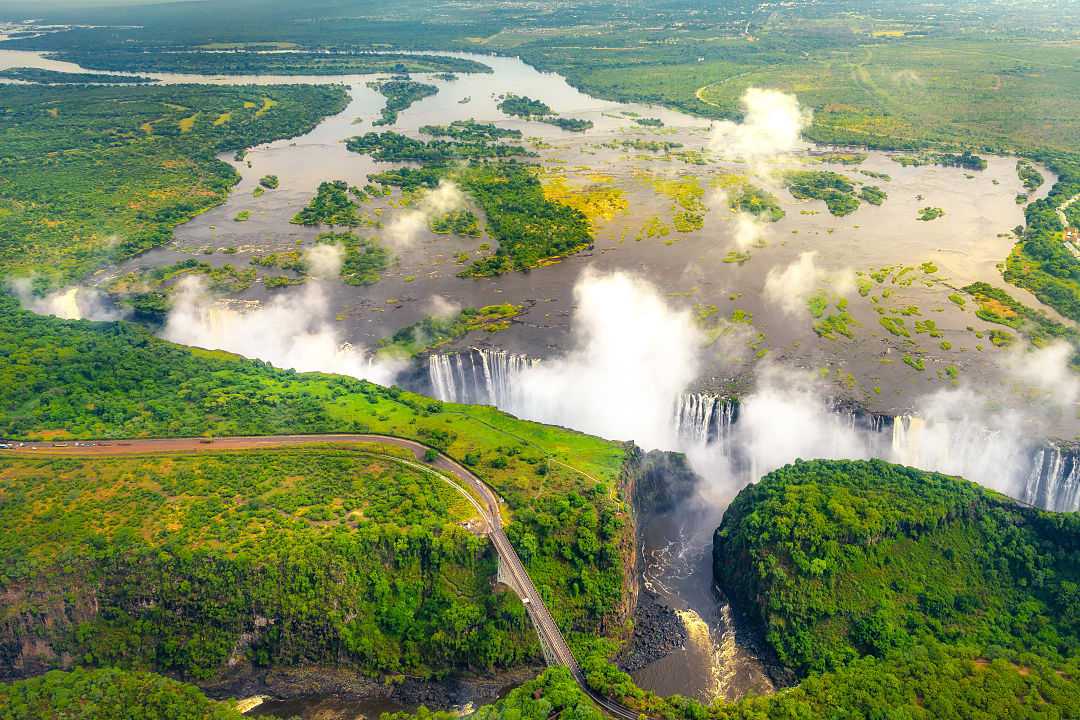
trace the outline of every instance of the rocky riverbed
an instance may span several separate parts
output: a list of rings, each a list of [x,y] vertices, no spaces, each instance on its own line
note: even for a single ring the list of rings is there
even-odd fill
[[[620,654],[617,664],[624,670],[630,672],[640,669],[684,646],[688,638],[688,633],[682,620],[674,609],[663,603],[652,592],[642,589],[634,616],[634,632],[631,640]]]

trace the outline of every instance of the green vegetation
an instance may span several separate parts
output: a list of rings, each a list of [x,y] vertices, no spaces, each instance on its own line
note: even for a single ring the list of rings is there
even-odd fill
[[[99,610],[74,627],[58,621],[42,640],[94,664],[163,669],[204,680],[219,674],[246,633],[246,659],[258,665],[292,664],[297,660],[346,662],[374,672],[418,672],[424,675],[454,667],[494,667],[522,662],[530,648],[524,610],[512,595],[492,595],[488,589],[495,558],[484,538],[473,536],[458,525],[476,513],[470,503],[442,479],[386,459],[379,445],[354,449],[310,448],[107,459],[0,459],[0,483],[6,499],[0,518],[7,590],[25,587],[24,583],[64,582],[52,599],[42,598],[41,607],[78,607],[92,596]],[[165,579],[154,591],[154,607],[142,607],[139,597],[150,577]],[[252,616],[252,607],[274,622],[261,628]],[[332,607],[322,600],[334,594]]]
[[[913,356],[909,354],[905,354],[903,357],[903,362],[917,371],[921,372],[925,370],[925,364],[923,358],[918,356]]]
[[[555,112],[545,103],[528,97],[509,94],[498,103],[498,109],[507,115],[527,119],[537,119],[552,116]]]
[[[242,210],[235,215],[233,219],[236,222],[245,222],[249,220],[251,215],[251,210]]]
[[[731,210],[747,212],[763,220],[770,222],[777,222],[785,216],[785,211],[780,207],[778,198],[770,192],[754,185],[745,178],[737,175],[724,175],[717,179],[715,186],[723,190],[727,196],[728,205]]]
[[[1022,182],[1025,188],[1029,191],[1037,190],[1044,182],[1044,177],[1031,162],[1025,159],[1017,160],[1016,169],[1018,177]]]
[[[491,73],[491,67],[466,59],[440,56],[385,53],[375,54],[357,54],[297,52],[284,53],[175,51],[160,53],[145,53],[139,50],[97,48],[84,50],[73,50],[60,53],[59,58],[93,69],[118,71],[188,73],[215,75],[223,74],[322,75],[352,75],[357,74],[450,72],[467,73]]]
[[[507,115],[517,117],[544,122],[572,132],[582,132],[593,127],[593,122],[589,120],[557,117],[553,110],[546,104],[541,101],[523,96],[508,94],[498,104],[498,109]]]
[[[563,130],[573,132],[583,132],[592,128],[594,124],[591,120],[574,118],[552,118],[544,121]]]
[[[891,159],[905,167],[917,167],[927,165],[937,165],[978,171],[985,170],[987,166],[985,159],[973,154],[969,150],[965,150],[961,153],[940,153],[926,152],[914,155],[894,155]]]
[[[835,301],[835,311],[829,314],[830,296],[822,290],[811,295],[807,300],[807,307],[812,319],[815,333],[819,336],[833,341],[839,336],[850,338],[855,337],[851,326],[857,323],[847,310],[848,304],[846,298],[840,298]]]
[[[511,304],[504,304],[473,308],[465,308],[451,317],[443,318],[427,317],[423,320],[400,330],[391,337],[379,342],[380,352],[396,357],[413,357],[426,353],[462,338],[470,332],[479,331],[494,333],[508,328],[511,320],[521,314],[523,307]]]
[[[13,68],[0,69],[0,78],[18,80],[23,82],[60,85],[81,84],[147,84],[157,82],[154,78],[137,76],[87,73],[71,73],[39,68],[17,67]]]
[[[943,209],[935,207],[929,207],[929,206],[921,209],[917,218],[919,221],[930,222],[944,216],[945,212]]]
[[[360,237],[352,233],[335,233],[331,232],[318,235],[318,243],[339,244],[345,251],[340,272],[340,279],[346,284],[353,286],[365,286],[377,283],[390,262],[390,254],[384,247],[374,240]]]
[[[162,322],[171,304],[167,294],[177,281],[186,276],[200,276],[206,279],[208,288],[212,291],[222,293],[239,293],[249,288],[256,281],[257,273],[253,268],[240,269],[230,264],[216,266],[190,258],[169,265],[152,267],[128,273],[111,282],[107,288],[108,292],[121,303],[133,309],[138,319],[151,322]]]
[[[894,336],[905,337],[910,337],[910,333],[906,327],[903,318],[887,316],[881,316],[878,321],[884,328]]]
[[[6,181],[0,184],[0,273],[20,275],[36,273],[42,286],[74,280],[105,262],[121,260],[168,241],[175,226],[222,202],[238,177],[232,167],[216,158],[217,154],[305,132],[326,115],[343,110],[347,94],[338,86],[245,86],[33,87],[4,85],[0,87],[0,105],[5,109],[0,124],[0,172]],[[215,125],[213,120],[230,112],[230,121]],[[259,109],[271,101],[265,113]]]
[[[1015,341],[1015,336],[1007,331],[998,329],[992,329],[989,333],[989,338],[995,347],[1007,347],[1012,345]]]
[[[880,206],[888,198],[887,193],[876,186],[869,185],[865,185],[860,189],[859,198],[875,206]]]
[[[312,226],[322,225],[355,227],[361,224],[361,220],[356,203],[349,196],[349,186],[344,180],[320,182],[317,192],[308,205],[295,215],[290,221],[293,224]]]
[[[659,128],[664,126],[664,122],[658,118],[640,118],[640,117],[633,120],[636,124],[644,127]]]
[[[1037,346],[1041,346],[1056,338],[1066,339],[1075,347],[1080,348],[1080,332],[1074,328],[1054,320],[1041,311],[1030,308],[1017,301],[1003,290],[981,282],[963,287],[962,291],[973,297],[977,304],[976,315],[982,320],[1007,326],[1017,330]]]
[[[594,182],[584,187],[571,187],[563,174],[552,174],[542,177],[542,188],[546,199],[578,210],[583,213],[593,229],[602,221],[609,221],[629,207],[629,203],[622,189],[613,185],[609,176],[592,175]]]
[[[1070,319],[1080,322],[1080,261],[1064,243],[1065,226],[1080,227],[1080,201],[1073,201],[1080,193],[1080,157],[1045,155],[1038,158],[1046,163],[1060,178],[1046,197],[1031,203],[1025,208],[1026,226],[1006,263],[1005,279],[1009,282],[1029,290],[1042,301]]]
[[[424,167],[418,168],[405,167],[368,175],[370,182],[382,185],[388,191],[390,186],[396,186],[410,192],[423,188],[432,189],[436,188],[445,175],[445,171],[441,167]]]
[[[52,671],[34,678],[0,685],[0,719],[9,720],[241,720],[244,716],[229,703],[210,700],[196,687],[151,673],[124,671],[113,667],[95,670],[77,669],[70,672]]]
[[[964,480],[874,461],[800,462],[777,471],[744,490],[731,505],[716,536],[716,574],[732,599],[758,619],[782,662],[803,674],[836,669],[865,654],[888,659],[932,640],[1019,659],[1024,654],[1037,654],[1052,662],[1075,661],[1080,631],[1074,606],[1080,569],[1070,551],[1080,535],[1080,516],[1032,511]]]
[[[832,171],[793,171],[784,175],[785,183],[793,197],[800,199],[816,199],[824,201],[830,213],[836,216],[844,216],[855,212],[859,206],[859,201],[855,194],[855,184],[848,178]]]
[[[431,231],[437,234],[452,234],[469,237],[481,237],[481,229],[479,220],[470,209],[453,210],[438,217],[433,217],[429,223]]]
[[[799,686],[770,695],[705,706],[683,697],[662,698],[633,686],[632,680],[594,653],[581,663],[589,685],[650,716],[688,720],[780,720],[821,717],[963,719],[986,716],[1016,718],[1067,717],[1080,712],[1077,608],[1080,567],[1074,553],[1080,533],[1080,515],[1047,513],[1030,509],[964,480],[875,461],[797,461],[744,488],[729,507],[714,538],[714,573],[731,603],[764,630],[767,643],[801,681]]]
[[[625,507],[615,488],[626,456],[624,446],[571,431],[522,421],[488,407],[443,404],[424,397],[346,377],[294,373],[224,353],[181,347],[158,339],[140,327],[125,323],[63,321],[22,311],[13,297],[0,295],[0,438],[111,438],[151,436],[246,435],[336,432],[374,432],[412,438],[437,447],[470,466],[504,498],[512,520],[507,530],[541,592],[552,599],[552,613],[571,640],[618,632],[624,579],[623,558],[633,547]],[[207,515],[193,514],[191,527],[201,527],[219,512],[206,505]],[[206,582],[225,583],[212,567],[196,564],[193,570],[210,574]],[[494,648],[495,653],[523,652],[521,646]],[[138,647],[115,644],[115,652],[139,652]],[[313,606],[323,622],[328,608],[321,602]],[[22,562],[5,551],[3,558],[12,564]],[[244,604],[235,593],[228,594],[229,602]],[[169,562],[186,562],[181,554]]]
[[[822,163],[831,163],[852,166],[859,165],[866,161],[868,157],[867,153],[855,152],[828,152],[824,153],[811,155],[811,160]]]
[[[263,188],[271,190],[277,189],[279,186],[279,178],[275,175],[266,175],[259,179],[259,185]]]
[[[940,330],[937,326],[934,320],[927,319],[925,320],[916,320],[914,325],[916,333],[921,334],[927,334],[932,338],[939,338],[943,336]]]
[[[510,161],[494,164],[477,164],[461,169],[453,177],[475,199],[484,212],[488,233],[500,243],[494,255],[474,261],[462,274],[475,277],[491,276],[514,270],[526,270],[577,252],[590,246],[592,241],[588,220],[582,212],[566,205],[548,200],[540,182],[528,167]]]
[[[446,137],[459,142],[470,143],[492,142],[505,139],[522,139],[522,134],[519,130],[511,129],[504,129],[490,123],[479,123],[472,119],[453,121],[447,126],[429,125],[421,126],[420,133],[434,137]]]
[[[535,155],[518,144],[493,142],[483,137],[464,140],[442,140],[426,141],[415,139],[394,132],[372,133],[347,139],[347,148],[353,152],[369,154],[375,159],[384,162],[419,162],[434,165],[443,165],[456,160],[516,157]]]
[[[372,122],[374,126],[393,125],[397,120],[398,114],[420,100],[438,93],[438,87],[405,79],[393,79],[368,83],[368,87],[372,88],[386,97],[386,104],[380,112],[381,116],[379,120]]]

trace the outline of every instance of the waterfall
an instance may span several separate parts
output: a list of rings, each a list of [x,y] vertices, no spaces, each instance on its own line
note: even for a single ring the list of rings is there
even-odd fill
[[[1032,465],[1026,479],[1021,500],[1033,505],[1050,510],[1062,512],[1071,512],[1080,511],[1080,447],[1049,442],[1032,453]]]
[[[513,406],[518,392],[516,379],[526,369],[535,365],[540,361],[526,355],[479,348],[472,348],[462,352],[428,355],[428,377],[434,396],[440,400],[450,402],[491,405],[505,409]]]
[[[688,393],[677,397],[674,413],[674,426],[676,438],[700,446],[718,444],[726,450],[736,421],[738,402],[719,395],[704,393]]]

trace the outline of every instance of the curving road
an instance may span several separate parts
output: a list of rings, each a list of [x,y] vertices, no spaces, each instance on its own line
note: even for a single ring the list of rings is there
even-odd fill
[[[448,482],[471,502],[485,522],[487,533],[511,582],[510,586],[522,600],[551,662],[568,668],[584,692],[607,713],[621,720],[638,720],[643,717],[639,713],[594,692],[588,685],[578,663],[516,552],[503,531],[499,499],[493,490],[471,471],[442,453],[429,463],[423,458],[434,449],[415,441],[399,437],[370,434],[336,434],[331,435],[296,435],[249,437],[143,439],[97,441],[8,443],[0,452],[25,455],[112,456],[154,453],[238,450],[330,443],[372,443],[407,449],[413,454],[414,461],[388,454],[381,457],[430,473],[437,468],[439,477]]]

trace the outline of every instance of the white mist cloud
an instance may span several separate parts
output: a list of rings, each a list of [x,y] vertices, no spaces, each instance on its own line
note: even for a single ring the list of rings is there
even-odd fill
[[[441,295],[436,294],[431,296],[428,306],[428,314],[436,319],[443,320],[449,319],[460,313],[462,309],[461,305],[446,298]]]
[[[829,410],[823,389],[811,374],[770,364],[762,367],[757,376],[755,390],[743,399],[737,430],[737,443],[749,461],[751,477],[755,480],[764,474],[800,458],[864,458],[870,456],[866,442],[855,433],[841,416]]]
[[[814,293],[823,290],[828,292],[831,297],[842,297],[851,293],[855,285],[855,274],[850,268],[837,271],[831,271],[818,267],[816,260],[818,251],[805,251],[787,267],[771,267],[766,276],[763,290],[765,298],[777,304],[788,314],[795,315],[806,312],[806,300]]]
[[[343,341],[337,329],[331,323],[332,312],[324,288],[315,281],[275,296],[264,306],[245,312],[218,304],[207,293],[200,277],[187,277],[178,284],[173,306],[162,332],[163,338],[179,343],[211,349],[219,349],[266,361],[280,368],[291,368],[301,372],[316,371],[348,375],[387,385],[392,384],[399,367],[383,361],[376,362],[364,351]]]
[[[623,272],[603,274],[590,270],[584,271],[575,288],[576,307],[573,318],[574,346],[564,357],[546,361],[524,371],[520,377],[521,389],[512,411],[525,417],[567,426],[610,438],[633,440],[645,448],[670,447],[673,443],[672,411],[677,397],[697,376],[701,338],[689,311],[671,309],[658,289],[646,280]]]
[[[1074,406],[1080,398],[1080,377],[1069,367],[1069,361],[1075,353],[1074,347],[1064,341],[1057,341],[1043,348],[1031,351],[1018,347],[1004,356],[1002,366],[1018,384],[1037,393],[1042,401],[1058,407]]]
[[[344,255],[343,248],[337,244],[319,244],[308,248],[305,252],[305,261],[309,274],[317,278],[330,278],[337,277],[340,273]]]
[[[102,321],[119,320],[126,316],[126,312],[109,303],[104,293],[94,288],[73,286],[39,297],[33,294],[31,280],[24,278],[15,278],[8,283],[24,308],[39,314],[52,315],[59,318],[73,320],[80,319]]]
[[[812,121],[812,111],[801,109],[797,97],[774,89],[747,88],[741,100],[744,111],[744,117],[741,123],[726,121],[714,124],[710,147],[723,157],[731,159],[741,158],[752,164],[768,160],[776,156],[792,152],[802,147],[801,133]]]
[[[940,390],[916,400],[916,416],[894,426],[889,460],[923,469],[958,475],[1005,493],[1016,495],[1028,467],[1031,446],[1041,438],[1044,427],[1033,413],[1011,408],[998,407],[985,396],[967,387]]]
[[[736,248],[743,251],[756,247],[763,246],[766,224],[756,218],[751,213],[741,212],[736,215],[733,239]]]
[[[410,246],[422,231],[426,229],[431,218],[465,207],[465,196],[455,183],[443,179],[437,187],[426,194],[419,202],[416,208],[397,214],[384,231],[384,237],[398,249]]]
[[[1015,497],[1019,495],[1031,466],[1033,448],[1046,436],[1046,425],[1036,409],[1007,407],[969,387],[944,389],[915,399],[914,414],[894,417],[891,432],[878,432],[852,422],[851,417],[830,407],[831,392],[810,374],[767,364],[759,370],[754,390],[741,399],[738,418],[725,444],[707,445],[683,440],[682,444],[695,470],[705,479],[700,492],[705,501],[724,504],[747,483],[757,481],[764,474],[798,459],[863,459],[873,457],[926,470],[957,475]]]

